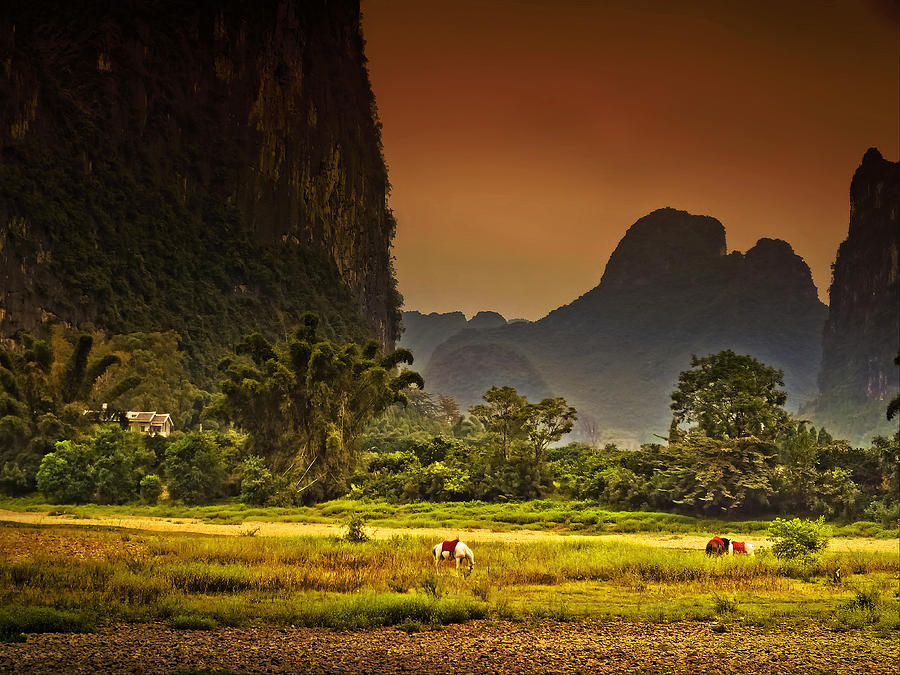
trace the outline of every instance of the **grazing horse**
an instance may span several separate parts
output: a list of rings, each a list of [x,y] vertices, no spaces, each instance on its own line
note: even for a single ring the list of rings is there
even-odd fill
[[[731,540],[717,536],[715,536],[706,544],[706,554],[709,556],[715,555],[717,556],[727,554],[731,543]]]
[[[467,568],[467,573],[471,573],[474,563],[474,554],[468,546],[460,541],[458,537],[454,540],[449,540],[436,544],[432,550],[436,567],[444,560],[456,560],[456,569],[460,568],[460,561],[464,561]]]
[[[729,547],[729,551],[732,555],[745,554],[752,556],[754,555],[754,545],[744,542],[740,542],[732,541]]]

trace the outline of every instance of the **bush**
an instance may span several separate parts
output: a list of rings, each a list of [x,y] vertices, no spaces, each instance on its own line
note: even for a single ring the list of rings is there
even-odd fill
[[[194,432],[167,446],[166,452],[165,467],[170,495],[174,499],[180,499],[189,504],[207,503],[215,498],[221,490],[225,472],[221,448],[214,435],[208,432]]]
[[[2,471],[0,471],[0,492],[13,496],[25,495],[34,489],[34,467],[32,466],[30,471],[15,461],[4,463]]]
[[[56,451],[46,454],[40,464],[36,477],[38,490],[44,494],[49,500],[60,503],[77,503],[88,502],[93,498],[95,490],[93,458],[91,450],[88,446],[67,441],[61,441],[56,444]]]
[[[149,474],[140,480],[140,493],[142,500],[148,504],[153,505],[157,503],[162,491],[162,482],[159,476],[155,474]]]
[[[266,467],[262,458],[258,456],[250,456],[243,463],[240,498],[242,502],[253,505],[260,506],[266,505],[274,495],[276,490],[276,482],[270,470]]]
[[[811,560],[827,548],[831,536],[830,532],[824,522],[824,518],[820,517],[816,520],[812,520],[795,518],[791,520],[776,518],[771,524],[768,531],[770,536],[774,539],[772,550],[776,557],[783,560],[793,559],[797,558]]]
[[[98,503],[116,504],[133,500],[138,496],[142,478],[155,463],[155,453],[144,448],[143,436],[112,426],[104,426],[97,429],[88,442],[94,458],[93,471]]]
[[[364,530],[364,526],[365,520],[363,516],[357,514],[352,516],[348,525],[348,530],[344,538],[347,541],[353,543],[361,543],[369,541],[371,539]]]

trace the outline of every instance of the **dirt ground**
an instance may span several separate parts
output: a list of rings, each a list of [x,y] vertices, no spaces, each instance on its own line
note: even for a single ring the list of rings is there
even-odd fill
[[[26,643],[0,644],[0,673],[168,673],[205,671],[248,673],[298,672],[305,673],[712,673],[847,673],[896,674],[900,648],[893,640],[859,634],[837,634],[815,628],[780,630],[743,629],[716,634],[707,623],[633,624],[622,622],[584,622],[531,626],[501,622],[477,621],[410,634],[391,628],[360,632],[335,632],[317,629],[222,629],[215,631],[177,631],[161,625],[121,625],[96,634],[61,634],[29,635]]]
[[[94,525],[120,527],[156,531],[187,532],[235,536],[257,529],[257,536],[343,535],[346,528],[338,525],[315,523],[288,523],[247,521],[240,525],[209,524],[196,519],[182,518],[170,519],[124,515],[106,518],[76,518],[69,516],[53,516],[39,512],[17,512],[0,509],[0,521],[50,525]],[[534,530],[522,530],[499,532],[483,529],[468,529],[458,533],[466,542],[475,543],[487,541],[522,542],[580,538],[595,538],[600,536],[607,540],[621,538],[660,547],[703,550],[708,540],[707,536],[645,533],[633,534],[587,535],[565,534]],[[878,540],[867,538],[834,538],[830,544],[831,550],[897,551],[898,547],[897,539]],[[389,528],[367,527],[367,533],[379,539],[400,535],[424,536],[438,541],[453,536],[458,532],[434,528]],[[758,547],[772,545],[766,537],[752,535],[737,535],[738,540],[746,540]],[[721,532],[724,537],[729,532]]]

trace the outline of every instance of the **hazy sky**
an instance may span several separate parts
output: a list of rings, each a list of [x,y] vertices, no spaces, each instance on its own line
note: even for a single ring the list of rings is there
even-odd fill
[[[653,209],[670,206],[716,217],[726,226],[729,249],[745,251],[761,237],[785,238],[810,266],[821,297],[826,301],[832,261],[848,230],[848,184],[867,147],[876,146],[893,162],[900,153],[900,27],[896,0],[755,0],[746,2],[650,0],[362,0],[363,24],[371,77],[383,125],[384,149],[393,188],[390,202],[399,223],[393,251],[406,310],[437,311],[494,309],[508,317],[538,318],[596,286],[610,254],[630,224]]]

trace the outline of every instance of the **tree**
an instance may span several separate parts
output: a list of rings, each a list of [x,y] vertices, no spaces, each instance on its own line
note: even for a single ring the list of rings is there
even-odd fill
[[[563,436],[571,431],[577,418],[577,412],[574,407],[568,406],[563,397],[543,399],[540,403],[530,405],[527,411],[527,418],[523,426],[534,453],[534,459],[540,466],[544,461],[544,454],[548,446],[552,443],[560,440]]]
[[[471,415],[483,423],[488,431],[495,433],[498,437],[503,458],[508,460],[510,456],[510,451],[513,441],[521,437],[523,428],[531,413],[526,396],[520,396],[514,388],[507,386],[499,387],[493,386],[482,397],[485,403],[470,407],[469,411]]]
[[[673,503],[686,505],[706,513],[727,515],[757,511],[767,507],[774,490],[771,481],[774,471],[777,450],[774,443],[751,437],[718,440],[707,437],[690,436],[681,443],[669,446],[660,457],[670,467],[662,472],[667,477],[662,483],[672,496]]]
[[[49,499],[58,503],[81,503],[91,501],[95,492],[93,456],[88,446],[67,441],[61,441],[56,444],[56,449],[43,457],[36,475],[37,488]]]
[[[886,413],[887,420],[892,420],[900,411],[900,394],[899,394],[893,398],[889,404]],[[900,349],[898,349],[898,353],[894,360],[894,365],[900,366]]]
[[[680,373],[677,389],[673,393],[671,406],[677,423],[696,423],[700,433],[711,438],[726,439],[754,436],[763,439],[774,439],[789,418],[783,408],[787,393],[777,388],[784,385],[782,371],[765,365],[748,355],[738,355],[729,349],[703,358],[691,357],[691,369]]]
[[[189,504],[200,504],[209,502],[219,495],[225,473],[225,467],[222,449],[215,436],[210,432],[193,432],[172,443],[166,449],[165,468],[170,496],[174,499],[180,499]]]
[[[294,499],[309,501],[345,494],[358,454],[357,440],[373,417],[391,405],[408,401],[405,390],[413,386],[423,389],[424,381],[415,371],[398,369],[401,363],[412,364],[413,358],[409,350],[399,349],[385,356],[374,341],[362,346],[353,343],[337,344],[318,335],[318,318],[306,313],[294,334],[285,343],[273,344],[259,334],[248,335],[235,349],[235,355],[221,361],[223,399],[222,409],[226,416],[249,434],[249,451],[263,458],[270,470],[290,477]]]
[[[32,480],[42,458],[49,452],[54,451],[56,442],[65,439],[79,441],[90,430],[92,420],[83,414],[85,408],[101,401],[115,402],[116,398],[138,383],[137,377],[113,377],[109,371],[121,360],[116,355],[104,354],[91,358],[95,340],[89,334],[69,336],[62,327],[55,327],[48,340],[38,339],[24,332],[17,335],[14,341],[0,348],[0,458],[15,472],[24,471]]]
[[[155,464],[155,455],[144,447],[142,436],[125,431],[115,426],[103,426],[96,429],[85,443],[66,441],[56,443],[55,450],[45,455],[41,462],[36,476],[38,489],[50,499],[63,502],[75,502],[122,503],[137,498],[141,480]]]
[[[769,534],[774,540],[772,551],[777,558],[787,560],[797,558],[808,562],[813,560],[816,556],[827,548],[831,536],[829,530],[824,522],[824,516],[814,521],[805,519],[795,518],[791,520],[776,518],[769,527]]]

